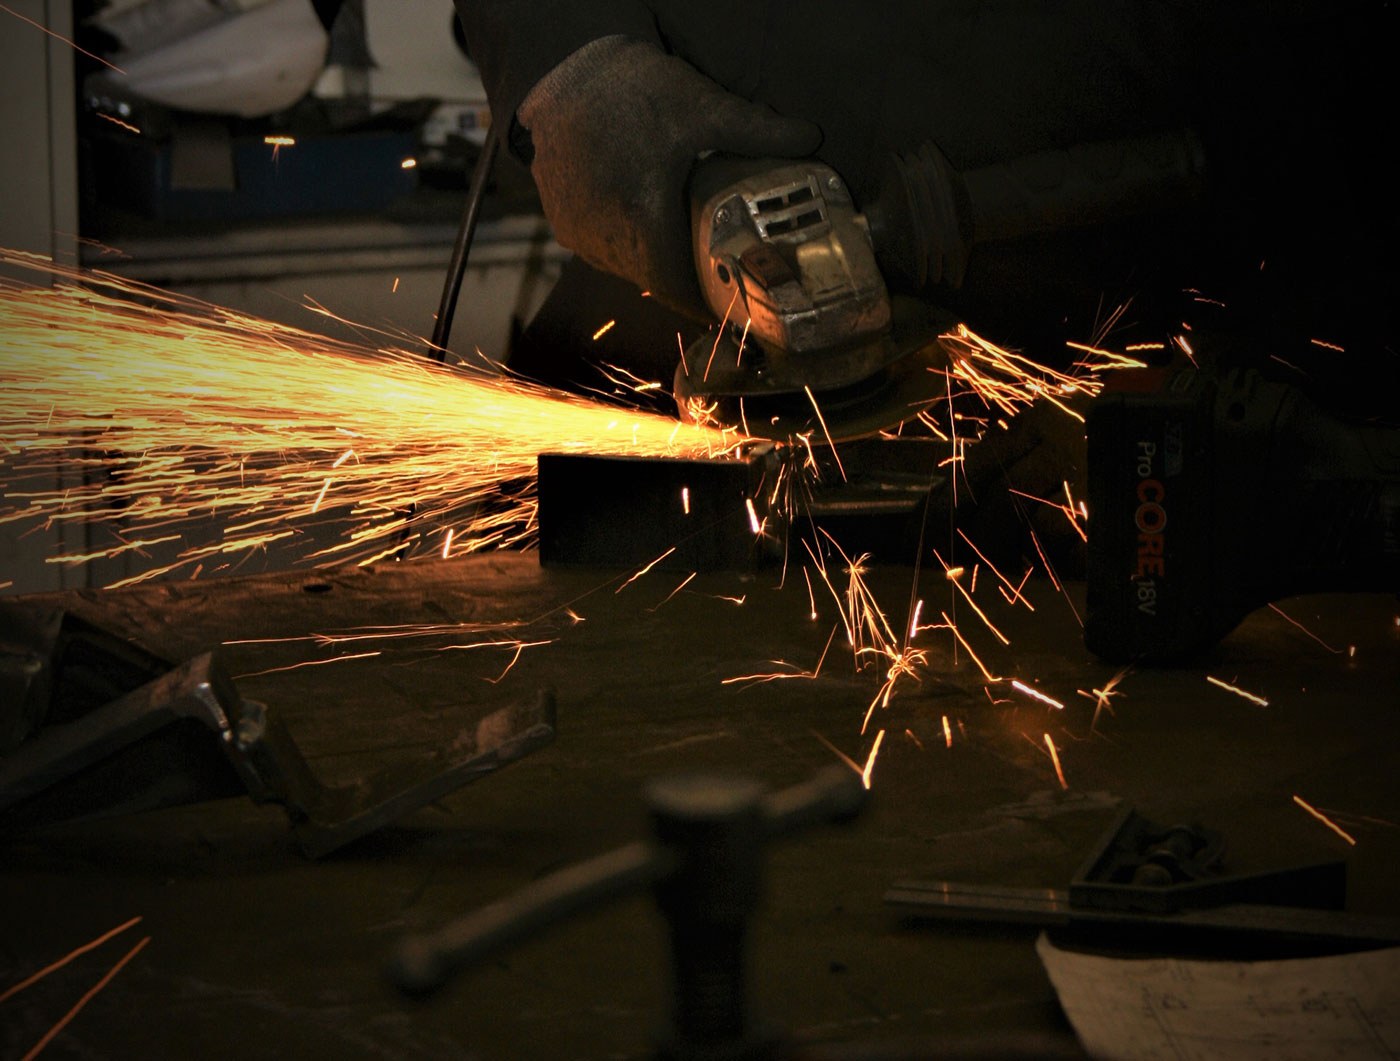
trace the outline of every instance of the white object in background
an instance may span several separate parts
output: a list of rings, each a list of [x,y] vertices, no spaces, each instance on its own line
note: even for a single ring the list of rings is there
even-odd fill
[[[88,20],[89,24],[105,32],[118,42],[124,61],[148,52],[264,4],[271,0],[131,0],[127,2],[112,4]]]
[[[1200,961],[1170,958],[1116,959],[1058,949],[1042,933],[1036,950],[1084,1049],[1094,1058],[1133,1061],[1301,1061],[1314,1058],[1391,1059],[1400,1056],[1400,948],[1304,959],[1254,962]]]
[[[329,38],[309,0],[267,0],[248,10],[227,12],[222,20],[132,58],[119,58],[124,74],[102,72],[97,81],[166,105],[197,112],[258,118],[287,108],[307,93],[324,67]]]

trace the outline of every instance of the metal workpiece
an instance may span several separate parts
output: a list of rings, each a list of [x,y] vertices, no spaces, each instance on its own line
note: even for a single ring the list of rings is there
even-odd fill
[[[1129,806],[1122,808],[1065,889],[1012,887],[941,881],[897,881],[883,899],[914,919],[1030,926],[1065,930],[1073,941],[1096,942],[1105,936],[1122,945],[1140,944],[1157,951],[1180,947],[1241,945],[1341,950],[1400,944],[1400,918],[1361,917],[1342,912],[1346,898],[1346,862],[1335,860],[1232,875],[1222,871],[1223,837],[1194,825],[1161,826],[1144,818]]]
[[[785,518],[782,507],[771,503],[782,465],[775,447],[761,444],[741,457],[710,460],[555,453],[540,454],[538,461],[540,562],[545,565],[639,566],[656,562],[661,569],[683,571],[745,570],[779,559]]]
[[[542,691],[534,703],[499,709],[423,759],[333,788],[319,782],[278,714],[261,703],[243,699],[212,653],[204,652],[105,704],[42,727],[0,758],[0,837],[72,818],[114,815],[246,794],[255,801],[283,804],[302,852],[312,859],[324,855],[551,742],[555,731],[554,694]],[[77,665],[45,660],[45,681],[31,681],[31,688],[61,689],[73,684],[68,675]]]
[[[866,793],[859,777],[844,767],[832,767],[804,783],[766,797],[757,781],[726,775],[686,774],[655,781],[645,791],[655,835],[651,842],[636,842],[553,874],[434,933],[403,939],[396,949],[388,969],[389,977],[406,993],[425,996],[444,986],[454,974],[573,916],[650,887],[670,928],[675,996],[670,1030],[657,1054],[677,1059],[762,1058],[775,1056],[782,1040],[773,1027],[752,1014],[746,982],[746,932],[762,898],[763,865],[768,842],[818,825],[852,820],[864,805]]]

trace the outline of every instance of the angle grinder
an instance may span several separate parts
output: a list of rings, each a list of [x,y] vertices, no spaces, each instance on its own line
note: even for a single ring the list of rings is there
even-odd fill
[[[686,348],[673,380],[681,416],[739,425],[749,434],[780,439],[815,430],[837,441],[871,435],[912,418],[942,395],[938,336],[954,322],[935,297],[960,286],[977,245],[1025,239],[1185,206],[1200,196],[1204,174],[1204,155],[1194,133],[1184,130],[1050,151],[961,173],[931,141],[910,154],[891,155],[878,194],[861,210],[843,177],[823,162],[760,160],[713,156],[699,164],[691,182],[693,248],[700,289],[720,327]]]

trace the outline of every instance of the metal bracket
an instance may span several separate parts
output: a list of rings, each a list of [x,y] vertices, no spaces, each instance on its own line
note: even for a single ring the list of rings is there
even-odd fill
[[[553,692],[542,691],[534,703],[500,709],[420,761],[387,770],[345,786],[331,787],[318,782],[278,714],[258,702],[244,700],[209,652],[177,665],[159,677],[73,719],[46,725],[0,758],[0,835],[72,818],[126,813],[247,793],[256,802],[275,802],[284,805],[303,853],[315,859],[550,743],[556,733]]]

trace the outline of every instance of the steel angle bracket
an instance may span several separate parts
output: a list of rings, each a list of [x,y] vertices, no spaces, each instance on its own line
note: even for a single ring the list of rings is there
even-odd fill
[[[554,694],[542,691],[533,704],[511,706],[488,715],[450,744],[417,762],[385,770],[345,786],[327,786],[317,780],[278,714],[261,704],[243,698],[209,652],[179,664],[158,678],[71,721],[44,727],[0,759],[0,835],[73,818],[119,814],[246,793],[254,802],[283,804],[303,853],[312,859],[326,854],[551,742],[555,733]]]

